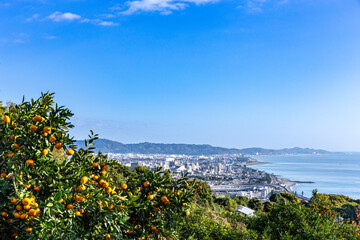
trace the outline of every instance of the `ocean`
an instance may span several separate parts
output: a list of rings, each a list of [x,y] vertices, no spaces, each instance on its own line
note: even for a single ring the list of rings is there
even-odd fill
[[[317,189],[319,193],[336,194],[343,194],[355,199],[360,199],[360,153],[351,153],[347,154],[319,155],[292,155],[270,156],[257,156],[252,158],[262,162],[267,162],[270,164],[254,165],[248,167],[268,172],[293,181],[311,181],[315,183],[300,183],[294,186],[293,190],[302,195],[302,191],[305,197],[311,197],[313,189]]]

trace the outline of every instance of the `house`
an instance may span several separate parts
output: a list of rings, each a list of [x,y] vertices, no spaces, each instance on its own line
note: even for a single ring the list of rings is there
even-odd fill
[[[254,216],[254,213],[255,211],[251,209],[244,206],[242,206],[240,205],[235,211],[235,212],[239,212],[240,213],[244,216]]]

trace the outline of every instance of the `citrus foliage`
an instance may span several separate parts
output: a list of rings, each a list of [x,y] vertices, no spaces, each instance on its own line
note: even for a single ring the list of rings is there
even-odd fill
[[[14,106],[6,112],[0,124],[0,235],[0,239],[124,239],[175,239],[177,234],[173,232],[175,217],[190,215],[187,205],[191,192],[188,188],[185,176],[177,180],[173,179],[168,171],[157,169],[153,172],[145,169],[136,172],[137,178],[121,178],[123,167],[115,161],[110,161],[102,154],[94,155],[92,145],[97,136],[92,134],[86,143],[86,147],[76,150],[75,142],[68,133],[69,129],[73,127],[69,120],[73,114],[68,109],[54,105],[53,94],[45,93],[38,100],[24,101],[19,105]]]

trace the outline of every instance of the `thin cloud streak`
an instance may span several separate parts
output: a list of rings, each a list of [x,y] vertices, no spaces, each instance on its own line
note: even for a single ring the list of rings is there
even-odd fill
[[[120,24],[110,21],[106,21],[99,19],[90,19],[86,18],[84,19],[79,22],[84,23],[89,23],[100,26],[117,26]]]
[[[33,21],[37,19],[39,19],[40,15],[36,13],[34,14],[30,17],[25,20],[28,22],[29,22]]]
[[[57,11],[46,17],[49,19],[54,21],[55,22],[68,21],[72,21],[81,19],[81,16],[76,14],[70,13],[71,12],[62,13],[58,11]]]
[[[44,19],[49,19],[53,21],[54,22],[64,22],[64,21],[68,22],[72,22],[77,21],[81,23],[89,23],[94,25],[103,26],[118,26],[119,24],[112,21],[105,21],[101,19],[94,19],[84,18],[81,16],[80,15],[68,12],[64,13],[57,11],[47,17]],[[30,21],[33,19],[39,18],[38,17],[38,15],[34,14]]]
[[[200,5],[215,2],[214,0],[136,0],[134,1],[128,1],[125,3],[128,7],[128,9],[124,11],[120,12],[120,14],[125,15],[130,15],[139,12],[158,12],[165,15],[170,14],[174,11],[184,10],[186,8],[191,4]]]

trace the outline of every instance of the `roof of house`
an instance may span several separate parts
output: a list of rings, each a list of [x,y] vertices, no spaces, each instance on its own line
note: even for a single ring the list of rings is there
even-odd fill
[[[240,212],[246,215],[252,215],[255,211],[252,209],[248,208],[244,206],[238,206],[238,210],[237,208],[236,212]]]

